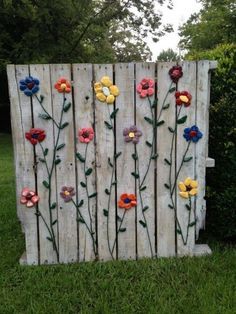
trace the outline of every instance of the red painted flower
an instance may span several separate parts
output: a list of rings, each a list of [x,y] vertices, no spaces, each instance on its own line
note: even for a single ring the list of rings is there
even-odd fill
[[[171,79],[174,83],[177,83],[179,79],[183,76],[182,67],[177,65],[175,66],[174,66],[169,70],[169,74]]]
[[[63,186],[61,190],[60,195],[64,200],[66,202],[68,202],[72,200],[72,198],[75,194],[74,188],[72,187]]]
[[[176,101],[176,105],[180,106],[183,105],[186,107],[190,106],[192,97],[191,94],[186,91],[177,91],[175,94]]]
[[[39,142],[41,142],[45,139],[46,135],[44,130],[37,128],[31,128],[30,131],[25,133],[25,135],[26,139],[30,141],[31,143],[31,144],[35,145]]]
[[[70,93],[71,91],[71,85],[69,81],[65,78],[63,78],[63,77],[59,79],[54,86],[58,91],[60,93]]]
[[[20,203],[25,205],[29,208],[34,206],[34,205],[38,203],[39,199],[39,196],[33,191],[26,187],[22,189],[21,196]]]
[[[80,129],[78,133],[80,142],[85,143],[89,143],[92,139],[93,141],[94,136],[94,132],[93,128],[89,127],[91,128],[84,128]]]
[[[144,98],[148,96],[152,96],[154,93],[154,80],[153,80],[149,78],[144,78],[137,86],[137,91],[140,95],[141,98]]]
[[[132,207],[133,207],[137,205],[136,196],[133,194],[127,194],[125,193],[120,196],[120,200],[118,201],[118,205],[120,208],[129,209]]]

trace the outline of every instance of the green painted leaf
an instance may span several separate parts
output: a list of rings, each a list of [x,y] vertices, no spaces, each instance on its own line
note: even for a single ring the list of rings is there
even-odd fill
[[[122,153],[123,152],[119,152],[117,153],[116,153],[114,157],[115,157],[116,160]]]
[[[105,126],[109,129],[113,129],[113,127],[109,122],[105,121],[104,122]]]
[[[69,122],[67,122],[63,123],[60,127],[60,129],[63,129],[69,125]]]
[[[187,204],[185,204],[186,209],[189,211],[191,210],[191,207]]]
[[[111,185],[116,185],[118,183],[115,181],[111,183],[113,184]]]
[[[55,209],[57,205],[57,203],[55,202],[51,204],[50,209]]]
[[[170,189],[170,186],[169,185],[165,183],[164,186],[168,189]]]
[[[111,113],[110,118],[113,119],[114,118],[119,110],[119,108],[117,108]]]
[[[171,162],[167,159],[165,157],[164,161],[169,165],[171,165]]]
[[[152,144],[148,141],[145,142],[147,146],[152,147]]]
[[[39,161],[43,163],[47,162],[44,160],[46,159],[41,158],[39,158]]]
[[[63,143],[61,144],[58,146],[57,147],[56,151],[57,149],[57,151],[63,148],[63,147],[67,144]]]
[[[45,148],[44,153],[43,152],[44,156],[47,156],[49,150],[47,149],[49,148]]]
[[[63,110],[65,112],[66,112],[70,109],[71,105],[70,101],[69,103],[65,104]]]
[[[121,228],[120,227],[119,232],[125,232],[126,230],[126,228]]]
[[[193,157],[191,156],[187,157],[185,157],[183,161],[186,162],[187,162],[193,159]]]
[[[118,214],[117,216],[117,220],[120,221],[122,220],[121,217],[120,218]]]
[[[169,204],[168,203],[168,207],[171,209],[175,208],[172,206],[174,205]]]
[[[157,159],[159,155],[157,153],[153,155],[152,155],[151,159],[155,160],[156,159]]]
[[[53,242],[52,238],[51,237],[47,237],[45,238],[51,242]]]
[[[170,103],[167,104],[162,107],[163,111],[164,110],[168,109],[170,107]]]
[[[176,229],[176,232],[181,235],[182,233],[180,229]]]
[[[110,157],[108,157],[108,163],[112,168],[113,166],[113,165],[111,161]]]
[[[85,173],[86,176],[90,175],[92,173],[93,169],[92,168],[88,168]]]
[[[110,195],[110,192],[106,187],[105,192],[107,195]]]
[[[164,124],[165,122],[166,121],[163,120],[159,121],[156,123],[156,127],[158,127]]]
[[[84,201],[82,199],[77,206],[78,208],[81,207],[84,203]]]
[[[132,156],[133,159],[136,160],[138,159],[138,155],[135,153],[133,153]]]
[[[140,220],[139,219],[139,223],[145,228],[146,228],[146,223],[144,221]]]
[[[192,226],[196,225],[196,221],[194,221],[190,223],[189,226],[190,227],[194,227]]]
[[[48,190],[49,188],[50,187],[48,182],[44,180],[42,183]]]
[[[97,194],[97,192],[92,193],[90,196],[89,194],[89,198],[92,198],[96,196]]]
[[[143,191],[148,187],[144,186],[143,186],[138,190]]]
[[[42,119],[46,120],[50,120],[51,118],[51,116],[45,113],[41,113],[40,115],[39,113],[39,117]]]
[[[168,130],[172,133],[176,132],[175,131],[172,127],[168,127]]]
[[[150,118],[145,116],[144,118],[146,122],[147,121],[149,124],[153,125],[153,120]]]
[[[61,161],[60,157],[59,159],[58,157],[55,161],[55,165],[58,165]]]
[[[172,92],[176,91],[176,87],[173,87],[169,89],[169,93],[174,93]]]
[[[53,221],[52,225],[54,225],[58,222],[57,219]]]
[[[177,124],[181,124],[185,123],[187,119],[187,115],[184,116],[177,120]]]
[[[40,102],[42,103],[44,99],[44,96],[42,95],[40,95]]]
[[[148,208],[149,210],[149,206],[144,206],[144,209],[143,207],[142,212],[145,212]]]
[[[135,177],[137,180],[139,178],[139,174],[135,173],[137,172],[132,172],[131,175]]]
[[[81,217],[79,217],[78,220],[79,222],[84,224],[85,222],[83,218]]]
[[[80,161],[84,163],[85,162],[85,158],[78,152],[76,154],[77,159],[81,160]]]
[[[103,212],[104,216],[108,217],[109,212],[108,211],[107,209],[103,209]]]
[[[85,183],[81,181],[80,184],[83,188],[86,188],[86,184]]]

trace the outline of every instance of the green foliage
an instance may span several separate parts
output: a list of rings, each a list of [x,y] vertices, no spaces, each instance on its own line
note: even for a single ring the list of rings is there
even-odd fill
[[[162,50],[160,54],[157,57],[157,61],[169,62],[172,61],[178,61],[180,59],[177,53],[175,52],[170,48],[166,50]]]

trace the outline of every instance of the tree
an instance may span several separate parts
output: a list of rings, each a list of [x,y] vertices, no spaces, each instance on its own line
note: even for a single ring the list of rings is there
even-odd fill
[[[166,50],[162,50],[160,54],[157,57],[157,61],[169,62],[172,61],[178,61],[180,58],[177,53],[173,51],[174,50],[170,48]]]
[[[206,50],[212,49],[219,44],[228,43],[236,43],[236,5],[235,0],[201,0],[203,7],[201,11],[197,14],[193,14],[188,20],[180,29],[180,46],[182,49],[186,49],[191,53],[195,51]]]

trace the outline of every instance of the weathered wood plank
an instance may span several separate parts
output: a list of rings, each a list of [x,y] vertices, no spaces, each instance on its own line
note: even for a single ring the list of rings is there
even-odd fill
[[[52,121],[43,119],[38,115],[45,113],[35,95],[33,98],[33,111],[34,127],[45,130],[46,136],[45,140],[41,144],[37,144],[35,148],[37,160],[37,187],[40,200],[38,206],[39,211],[42,215],[39,219],[39,229],[40,251],[40,264],[52,264],[58,262],[56,253],[53,247],[52,242],[47,239],[47,237],[51,238],[51,237],[43,219],[43,217],[50,227],[49,189],[44,186],[42,182],[45,181],[49,182],[48,177],[48,173],[46,168],[46,164],[40,161],[39,158],[44,159],[42,149],[48,148],[48,152],[46,159],[49,169],[51,169],[52,160],[53,158],[54,136],[54,129]],[[37,94],[38,100],[41,94],[44,96],[43,105],[46,110],[51,116],[53,115],[51,87],[51,81],[49,65],[30,65],[30,74],[40,80],[40,90]],[[53,171],[51,178],[51,204],[57,201],[56,192],[56,184],[55,171]],[[57,208],[51,210],[52,220],[54,222],[57,218]],[[54,224],[53,228],[57,245],[58,243],[57,224]]]
[[[151,108],[155,95],[148,98],[140,98],[139,94],[136,93],[136,124],[143,134],[139,142],[136,146],[138,157],[139,157],[137,162],[140,179],[136,180],[137,188],[137,198],[138,202],[137,209],[137,258],[146,257],[153,257],[156,255],[155,248],[155,189],[154,185],[155,175],[155,168],[156,160],[149,160],[155,153],[155,139],[153,131],[153,125],[147,122],[143,117],[147,117],[153,120],[155,116],[155,109]],[[136,63],[136,86],[145,78],[152,79],[155,83],[155,63]],[[139,221],[143,221],[147,224],[146,229],[141,225]],[[153,148],[146,145],[146,140],[153,144]],[[139,185],[141,188],[145,186],[148,188],[142,191],[139,190]],[[150,207],[144,211],[142,210],[146,206]]]
[[[96,170],[97,192],[97,225],[98,247],[99,260],[108,260],[112,259],[111,251],[116,237],[116,214],[115,191],[114,185],[109,196],[105,193],[105,189],[110,189],[111,182],[115,181],[115,175],[114,168],[111,168],[108,163],[108,157],[113,162],[114,150],[114,136],[113,131],[105,126],[104,121],[111,122],[109,117],[115,106],[111,105],[108,105],[97,100],[95,100],[95,121],[96,143]],[[109,64],[105,65],[94,65],[94,82],[99,82],[103,76],[108,76],[112,81],[113,75],[113,69],[112,65]],[[104,215],[104,209],[109,211],[108,217]],[[113,258],[115,258],[116,247],[114,245]],[[109,237],[110,248],[109,252],[108,239]],[[110,201],[110,205],[108,205],[109,199]]]
[[[15,66],[10,64],[7,68],[9,87],[9,91],[11,107],[11,122],[13,138],[15,170],[16,168],[16,190],[17,210],[18,216],[22,224],[22,227],[25,234],[26,250],[26,260],[27,264],[38,264],[38,238],[37,219],[35,215],[35,208],[27,208],[23,205],[20,204],[20,196],[23,188],[26,187],[36,191],[34,168],[34,151],[32,146],[25,138],[25,134],[33,125],[31,111],[31,102],[30,97],[27,97],[19,88],[19,81],[29,75],[29,69],[27,65],[22,65]]]
[[[124,141],[123,130],[135,124],[134,113],[134,64],[132,63],[115,64],[115,81],[120,90],[120,95],[117,97],[116,106],[119,110],[116,120],[116,152],[122,152],[122,155],[117,160],[117,197],[118,201],[122,193],[135,194],[135,180],[131,173],[135,171],[135,163],[131,155],[135,152],[134,144],[131,142],[127,143]],[[118,259],[136,259],[136,226],[135,222],[136,210],[133,206],[131,209],[127,210],[125,216],[122,228],[126,228],[126,231],[118,233]],[[118,208],[117,212],[120,218],[124,213],[124,208]],[[118,227],[120,225],[118,221]]]
[[[87,151],[86,164],[77,159],[77,170],[78,198],[79,202],[83,200],[83,205],[80,209],[84,219],[92,232],[94,232],[94,241],[96,238],[96,226],[95,222],[96,210],[96,197],[88,198],[88,196],[96,192],[95,175],[95,152],[94,139],[88,145],[79,141],[78,136],[78,129],[94,127],[94,116],[93,93],[93,69],[91,64],[74,64],[73,67],[74,93],[75,122],[76,140],[76,151],[80,153],[84,158]],[[95,256],[92,237],[85,224],[83,223],[79,223],[79,261],[89,261],[94,260]],[[92,167],[93,171],[87,178],[85,175],[85,169]],[[86,187],[81,187],[81,182],[85,182],[87,181]]]
[[[176,87],[176,84],[172,83],[168,73],[169,71],[175,63],[171,62],[158,62],[158,75],[157,79],[158,93],[157,117],[160,117],[159,121],[165,120],[164,124],[157,128],[157,151],[158,155],[157,164],[157,179],[156,183],[157,195],[157,252],[158,256],[163,257],[174,256],[176,251],[175,244],[175,220],[174,209],[169,208],[168,204],[172,205],[170,194],[170,191],[163,185],[166,184],[170,185],[170,178],[172,182],[174,182],[175,174],[175,135],[169,131],[168,126],[174,130],[175,126],[176,112],[176,107],[174,93],[169,93],[170,88]],[[169,108],[163,110],[162,107],[168,105],[169,103]],[[173,189],[173,201],[175,198],[175,189]],[[165,159],[171,162],[171,165],[168,165]]]
[[[188,91],[192,96],[191,105],[188,107],[182,106],[181,112],[179,118],[187,115],[187,119],[185,123],[178,125],[177,131],[176,154],[176,175],[180,168],[182,163],[183,157],[188,146],[188,142],[183,138],[184,130],[185,128],[193,126],[195,124],[196,104],[197,101],[196,96],[196,62],[182,62],[183,76],[178,83],[178,91]],[[182,198],[179,194],[179,190],[177,189],[176,203],[177,205],[177,216],[182,230],[182,234],[185,241],[183,241],[180,235],[181,234],[177,234],[177,251],[178,255],[187,255],[193,250],[195,242],[195,226],[189,227],[188,229],[188,224],[193,222],[195,219],[195,197],[191,197],[192,209],[191,211],[188,211],[184,204],[188,204],[188,199]],[[183,181],[188,177],[194,180],[196,176],[195,167],[195,144],[191,143],[188,150],[187,157],[189,156],[192,157],[192,161],[184,162],[178,177],[177,182],[178,187],[178,182]],[[182,243],[186,242],[186,244]]]

